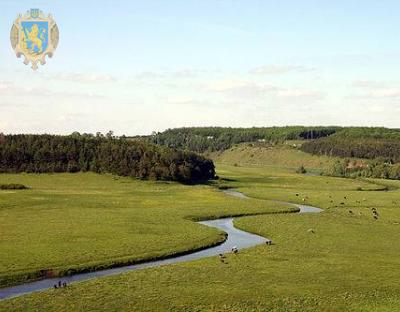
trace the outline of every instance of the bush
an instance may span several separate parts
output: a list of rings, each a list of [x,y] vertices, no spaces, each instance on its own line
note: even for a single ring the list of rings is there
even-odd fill
[[[343,159],[335,162],[329,169],[324,172],[325,175],[340,177],[344,177],[359,178],[357,177],[370,178],[395,179],[400,180],[400,163],[393,165],[382,160],[362,160],[364,161],[357,160]]]
[[[0,190],[19,190],[30,189],[26,186],[21,184],[0,184]]]
[[[307,172],[307,171],[303,165],[301,165],[296,171],[296,173],[302,174],[306,174]]]

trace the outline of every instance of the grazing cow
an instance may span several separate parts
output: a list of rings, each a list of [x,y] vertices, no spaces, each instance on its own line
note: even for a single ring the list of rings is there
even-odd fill
[[[351,210],[347,211],[349,212],[349,214],[353,215],[353,211]]]
[[[378,216],[376,215],[373,216],[375,220],[378,220]]]
[[[299,195],[297,192],[296,194],[297,198]]]
[[[314,235],[315,231],[312,229],[308,229],[308,233],[313,233]]]
[[[237,246],[233,246],[232,248],[232,252],[235,254],[239,254],[237,253],[239,252]]]
[[[272,241],[270,240],[266,240],[266,245],[272,245]]]

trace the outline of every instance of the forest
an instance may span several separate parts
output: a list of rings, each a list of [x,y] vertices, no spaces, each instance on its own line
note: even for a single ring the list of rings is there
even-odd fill
[[[400,179],[400,131],[397,129],[375,128],[348,128],[329,137],[319,139],[305,142],[301,147],[302,151],[317,155],[335,156],[343,158],[334,163],[330,169],[325,174],[333,176],[350,177],[363,177],[393,179]]]
[[[373,159],[379,157],[383,157],[393,162],[399,161],[400,129],[395,129],[372,127],[318,127],[289,126],[285,127],[235,128],[213,127],[201,127],[169,129],[163,132],[155,133],[151,136],[140,138],[155,144],[168,147],[193,151],[198,153],[226,150],[236,144],[246,142],[256,142],[258,141],[275,144],[290,140],[303,140],[307,141],[303,145],[303,151],[315,154],[345,157],[356,157]]]
[[[0,172],[7,173],[18,173],[22,172],[33,173],[45,173],[90,171],[98,173],[108,173],[145,179],[178,181],[184,183],[196,183],[215,178],[215,168],[212,161],[194,153],[158,146],[142,141],[128,140],[124,137],[116,138],[111,132],[104,136],[99,133],[95,135],[74,133],[68,136],[46,135],[6,135],[0,134]]]
[[[200,153],[226,150],[236,144],[247,142],[264,142],[268,145],[278,144],[287,141],[301,141],[299,145],[302,151],[316,155],[323,155],[340,157],[344,159],[336,163],[325,174],[329,175],[347,177],[367,177],[399,179],[400,177],[400,129],[392,129],[380,127],[317,127],[290,126],[286,127],[238,128],[209,127],[169,129],[161,133],[155,133],[151,136],[140,138],[158,145],[192,151]],[[359,158],[369,160],[354,165],[350,158]]]
[[[153,143],[164,146],[193,151],[201,153],[208,151],[222,151],[228,149],[235,144],[246,142],[252,142],[263,141],[273,143],[282,142],[288,140],[304,140],[315,139],[329,136],[335,133],[341,129],[340,127],[315,127],[289,126],[287,127],[233,128],[214,127],[184,128],[169,129],[160,133],[155,133],[147,139]]]
[[[324,175],[340,177],[359,178],[357,177],[370,178],[376,178],[387,179],[400,180],[400,163],[393,164],[385,162],[380,159],[366,160],[357,160],[345,158],[338,160],[327,170],[323,172]]]
[[[350,131],[346,131],[328,137],[306,142],[302,145],[301,149],[306,152],[318,155],[338,156],[339,157],[374,159],[381,158],[384,162],[391,163],[395,163],[400,162],[400,131],[397,138],[397,131],[394,131],[383,136],[384,135],[377,136],[367,132],[362,135],[358,132]]]

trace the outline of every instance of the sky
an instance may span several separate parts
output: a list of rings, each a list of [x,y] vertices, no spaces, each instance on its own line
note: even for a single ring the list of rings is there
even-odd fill
[[[140,135],[176,127],[201,126],[221,126],[242,127],[300,125],[382,126],[400,128],[400,1],[338,0],[333,1],[261,0],[197,0],[140,1],[116,0],[78,1],[0,0],[0,133],[43,133],[68,134],[73,132],[90,133],[113,131],[118,135]],[[35,72],[16,57],[10,43],[10,32],[14,19],[31,8],[39,8],[46,14],[51,13],[56,20],[60,33],[59,45],[53,57]]]

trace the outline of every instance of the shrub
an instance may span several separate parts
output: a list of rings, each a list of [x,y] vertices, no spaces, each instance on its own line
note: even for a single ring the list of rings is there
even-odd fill
[[[20,190],[29,189],[28,187],[22,184],[0,184],[0,190]]]
[[[302,174],[306,174],[307,172],[307,171],[303,165],[301,165],[296,171],[296,173]]]

